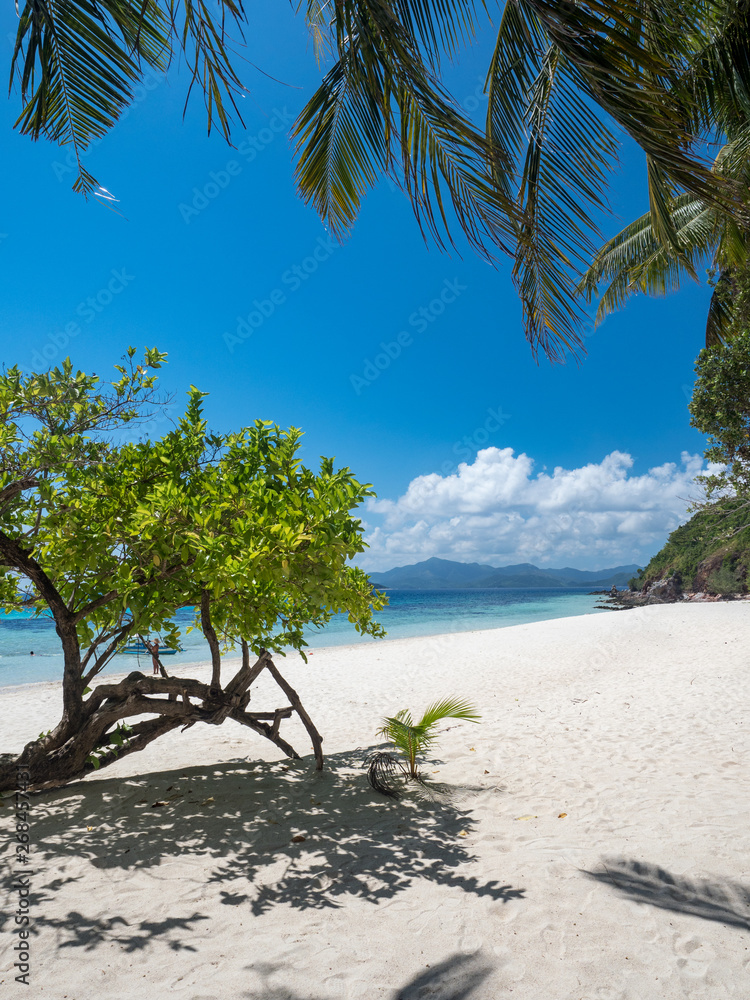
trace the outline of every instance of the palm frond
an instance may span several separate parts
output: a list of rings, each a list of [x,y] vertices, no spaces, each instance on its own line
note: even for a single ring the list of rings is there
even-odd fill
[[[423,234],[428,233],[441,245],[453,243],[452,224],[454,218],[474,248],[489,258],[497,247],[509,252],[503,240],[512,236],[512,204],[492,182],[487,168],[494,155],[490,144],[462,114],[424,60],[415,28],[414,11],[403,23],[395,18],[393,10],[373,0],[362,0],[358,3],[341,5],[345,15],[336,26],[340,36],[345,27],[348,31],[339,41],[339,59],[294,125],[298,156],[297,179],[301,197],[313,205],[339,238],[343,238],[355,219],[367,189],[374,185],[379,169],[401,174]],[[445,4],[445,10],[461,5]]]
[[[530,97],[527,119],[530,136],[523,166],[518,200],[521,222],[518,230],[514,278],[525,310],[527,336],[534,351],[541,349],[550,359],[562,361],[567,351],[576,353],[581,347],[576,286],[580,271],[594,249],[593,236],[598,232],[589,212],[606,207],[603,192],[606,172],[617,154],[615,140],[588,102],[582,100],[577,70],[569,65],[556,46],[550,46],[544,55]]]
[[[733,314],[729,300],[729,293],[731,289],[730,271],[723,271],[717,281],[710,301],[705,334],[705,346],[708,348],[722,345],[728,340]]]
[[[682,254],[682,247],[672,215],[672,208],[677,192],[666,173],[661,166],[650,154],[646,160],[651,226],[654,238],[676,255]],[[689,270],[689,264],[686,257],[686,266]]]
[[[216,120],[225,138],[229,140],[231,132],[231,106],[240,124],[244,124],[234,95],[245,89],[232,63],[233,45],[243,41],[242,25],[245,15],[241,0],[221,0],[217,3],[204,0],[168,0],[170,18],[173,36],[178,40],[190,74],[190,79],[185,104],[186,109],[194,86],[198,84],[203,96],[207,114],[207,130],[209,135]]]
[[[71,144],[79,167],[73,188],[88,196],[99,185],[81,160],[92,141],[105,135],[133,100],[133,86],[142,79],[145,65],[164,72],[172,57],[175,43],[184,54],[190,75],[186,102],[197,83],[204,96],[209,133],[215,122],[229,139],[231,111],[242,121],[234,96],[243,86],[232,64],[230,26],[240,38],[244,12],[240,0],[219,0],[218,5],[200,0],[171,0],[162,5],[158,0],[140,0],[135,5],[126,0],[29,0],[21,12],[11,66],[10,88],[18,82],[24,107],[15,125],[34,140],[43,136],[61,145]]]
[[[659,250],[659,243],[681,254],[680,234],[670,213],[678,185],[686,186],[707,204],[721,205],[728,196],[720,176],[711,177],[706,164],[688,155],[691,139],[689,116],[675,87],[691,49],[690,33],[704,23],[705,11],[700,5],[665,1],[647,8],[638,0],[597,0],[571,5],[549,0],[517,0],[506,3],[488,76],[487,134],[509,160],[519,157],[528,135],[521,185],[521,215],[514,275],[524,308],[527,339],[554,360],[580,348],[577,267],[594,251],[590,241],[596,234],[591,215],[604,209],[605,173],[616,157],[616,143],[602,116],[608,114],[647,151],[651,211],[648,235],[640,234],[642,264]],[[620,303],[637,287],[631,274],[618,270],[602,303],[603,311]],[[693,252],[683,255],[680,268],[695,276]],[[596,259],[582,281],[589,284],[601,260]]]
[[[668,48],[657,53],[648,34],[655,20],[646,14],[641,0],[592,0],[579,4],[561,4],[556,0],[524,0],[532,7],[550,39],[579,73],[583,93],[630,135],[647,154],[653,157],[675,185],[688,189],[712,202],[731,197],[722,182],[699,156],[690,154],[692,139],[689,115],[676,88],[683,62],[691,52],[690,38],[701,29],[704,7],[699,3],[679,3],[674,0],[661,0],[661,5],[667,12],[663,22],[673,25],[671,31],[663,31],[661,38]]]
[[[660,296],[679,287],[685,273],[697,281],[697,267],[707,263],[716,252],[720,239],[720,217],[717,210],[691,194],[685,193],[675,197],[668,209],[671,223],[682,251],[678,254],[658,239],[654,231],[651,212],[645,213],[600,248],[579,284],[578,291],[590,301],[597,295],[602,284],[608,284],[598,303],[597,322],[621,307],[636,292]]]
[[[491,182],[487,163],[495,163],[495,171],[499,170],[497,152],[493,153],[483,137],[474,131],[437,91],[412,88],[408,80],[402,79],[394,90],[399,113],[400,143],[396,157],[402,166],[405,186],[423,235],[429,234],[440,247],[456,246],[451,224],[454,219],[475,251],[489,260],[494,260],[497,250],[510,256],[514,231],[515,204],[500,186]]]
[[[385,143],[385,126],[381,110],[373,99],[360,74],[347,65],[355,56],[350,52],[345,60],[339,61],[328,73],[298,119],[293,133],[298,138],[297,149],[300,154],[297,169],[297,183],[304,199],[312,203],[319,215],[326,220],[335,236],[342,239],[353,224],[367,190],[375,184],[387,158]]]
[[[330,28],[331,16],[327,12],[331,5],[330,0],[298,0],[296,9],[298,13],[304,8],[305,12],[305,20],[313,42],[313,46],[317,63],[321,66],[326,55],[330,48]]]
[[[92,141],[103,136],[114,124],[133,97],[132,87],[142,76],[142,62],[163,70],[168,56],[168,31],[163,13],[153,0],[147,0],[135,6],[121,0],[110,0],[105,6],[91,0],[30,0],[21,12],[11,65],[11,89],[15,80],[19,81],[24,107],[16,123],[21,132],[36,140],[43,135],[54,142],[72,145],[79,167],[74,189],[88,194],[97,187],[96,181],[82,163],[81,157]]]
[[[460,720],[478,722],[481,717],[470,702],[464,699],[456,698],[446,698],[432,704],[426,709],[418,723],[419,728],[428,729],[434,726],[437,722],[447,718],[451,718]]]
[[[529,96],[539,72],[541,55],[549,45],[543,26],[534,12],[524,0],[506,3],[501,20],[486,80],[488,99],[486,130],[489,141],[505,151],[505,160],[514,165],[527,141],[527,118]],[[507,184],[502,173],[495,179]]]
[[[414,723],[411,713],[407,710],[402,710],[393,717],[386,718],[378,733],[387,739],[406,761],[406,772],[412,779],[421,780],[417,766],[417,758],[425,754],[437,743],[438,735],[435,728],[439,721],[448,718],[479,722],[480,716],[468,701],[458,698],[445,698],[432,704],[427,708],[418,722]]]
[[[475,37],[478,26],[476,3],[472,0],[394,0],[393,10],[399,22],[404,25],[419,47],[426,55],[429,65],[436,69],[439,67],[442,55],[452,58]]]
[[[750,51],[747,40],[750,35],[750,10],[742,2],[712,6],[706,10],[708,23],[702,30],[692,32],[689,38],[692,50],[678,84],[685,105],[692,117],[692,126],[695,131],[702,129],[709,133],[717,129],[729,134],[747,125],[750,102]]]

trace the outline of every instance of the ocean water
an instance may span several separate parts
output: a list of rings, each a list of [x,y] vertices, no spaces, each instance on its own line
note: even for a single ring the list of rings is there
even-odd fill
[[[594,607],[600,600],[583,589],[505,589],[426,591],[388,591],[389,604],[378,617],[388,633],[387,638],[400,638],[496,628],[564,617],[600,612]],[[63,661],[58,638],[51,620],[15,612],[8,615],[0,614],[0,686],[61,679],[63,670]],[[306,637],[311,649],[364,642],[382,641],[360,636],[344,615],[338,615],[323,629],[309,631]],[[175,617],[182,631],[182,651],[164,660],[166,667],[209,659],[208,648],[200,631],[185,632],[193,617],[189,609],[184,609]],[[150,657],[121,654],[114,657],[103,673],[121,673],[133,669],[150,669]]]

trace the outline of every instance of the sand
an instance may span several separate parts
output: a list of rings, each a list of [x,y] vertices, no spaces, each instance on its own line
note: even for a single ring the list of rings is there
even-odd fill
[[[308,737],[295,721],[282,728],[305,759],[289,762],[270,744],[233,723],[175,733],[95,776],[33,800],[31,988],[13,982],[14,897],[5,866],[1,980],[4,995],[75,1000],[130,1000],[144,995],[265,1000],[621,1000],[750,998],[750,780],[747,751],[750,617],[747,603],[660,606],[486,631],[318,650],[306,665],[296,657],[278,661],[325,737],[326,771],[314,772]],[[481,708],[482,724],[446,723],[439,748],[425,768],[433,787],[395,802],[373,793],[359,764],[364,752],[380,744],[375,735],[381,717],[408,706],[416,712],[446,693],[464,696]],[[1,689],[3,751],[17,748],[59,717],[59,687],[41,684]],[[264,680],[253,704],[284,704]],[[9,860],[11,808],[0,810]]]

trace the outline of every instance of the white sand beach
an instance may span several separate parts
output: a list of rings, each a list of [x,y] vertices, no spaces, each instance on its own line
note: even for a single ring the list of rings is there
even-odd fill
[[[316,774],[307,735],[295,720],[281,729],[305,759],[289,762],[272,744],[231,723],[174,733],[84,781],[33,799],[31,989],[15,983],[12,962],[14,895],[3,879],[2,995],[77,1000],[173,995],[191,1000],[498,1000],[718,1000],[750,997],[750,778],[747,738],[750,695],[750,608],[746,602],[660,606],[485,631],[317,650],[306,665],[296,657],[277,661],[325,738],[326,770]],[[419,714],[429,702],[450,693],[470,699],[482,713],[482,723],[447,722],[435,758],[426,769],[436,789],[392,801],[373,792],[359,764],[383,717],[407,706]],[[2,751],[15,750],[59,718],[59,686],[40,684],[1,689]],[[286,702],[264,673],[252,704],[274,708]],[[0,820],[10,861],[12,809],[6,802]]]

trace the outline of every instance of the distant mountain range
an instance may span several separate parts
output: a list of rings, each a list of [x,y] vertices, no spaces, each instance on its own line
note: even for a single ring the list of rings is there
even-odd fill
[[[571,568],[555,569],[543,569],[527,563],[503,567],[497,567],[476,563],[469,564],[434,558],[416,564],[395,568],[385,572],[369,572],[372,583],[377,587],[406,590],[443,590],[448,589],[585,587],[593,589],[608,589],[615,585],[623,588],[639,568],[635,564],[594,571],[584,571]]]

